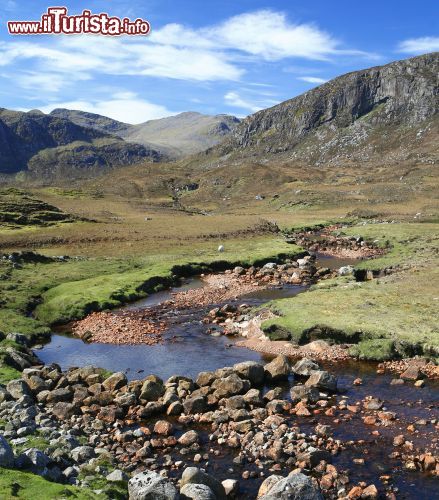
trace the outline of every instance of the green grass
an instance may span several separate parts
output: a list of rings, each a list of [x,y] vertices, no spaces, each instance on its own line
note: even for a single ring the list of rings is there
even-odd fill
[[[346,230],[346,234],[359,234],[369,239],[378,239],[384,245],[392,246],[389,254],[374,260],[360,262],[356,267],[364,269],[382,269],[393,265],[397,272],[376,280],[358,283],[349,278],[338,278],[322,282],[309,291],[294,298],[274,301],[268,306],[279,316],[263,323],[262,328],[270,337],[277,334],[290,335],[293,341],[302,344],[317,338],[327,338],[342,342],[354,343],[374,339],[388,339],[395,342],[395,348],[402,356],[420,351],[439,357],[439,310],[438,305],[439,273],[436,245],[438,224],[388,224],[384,225],[356,226]],[[361,344],[359,354],[366,358],[368,350],[372,352],[371,357],[377,357],[376,348],[378,344],[370,343]],[[386,343],[387,351],[390,344]]]
[[[1,469],[0,474],[0,498],[3,500],[14,500],[18,499],[25,500],[58,500],[67,499],[86,500],[103,499],[108,497],[103,494],[99,495],[94,493],[90,490],[50,482],[34,474],[8,469]]]

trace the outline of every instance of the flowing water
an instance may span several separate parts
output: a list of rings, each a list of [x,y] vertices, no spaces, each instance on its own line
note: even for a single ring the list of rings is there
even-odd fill
[[[54,333],[50,342],[36,353],[46,363],[56,362],[64,369],[74,366],[96,365],[115,371],[124,371],[130,379],[138,379],[152,373],[165,379],[174,374],[194,377],[201,371],[213,370],[245,360],[268,361],[269,357],[247,349],[234,346],[234,339],[221,335],[216,337],[207,331],[213,327],[200,321],[212,306],[183,311],[169,318],[169,328],[163,336],[163,343],[156,345],[128,345],[88,344],[79,339],[63,333]],[[363,444],[353,446],[334,457],[333,463],[340,469],[351,470],[351,480],[379,484],[379,476],[389,473],[393,478],[393,484],[399,488],[398,499],[432,500],[439,498],[438,480],[418,472],[410,472],[403,469],[401,464],[387,457],[392,450],[392,444],[395,428],[378,427],[381,434],[379,440],[371,434],[372,428],[363,424],[360,415],[355,415],[351,421],[334,425],[334,417],[319,416],[294,420],[305,430],[311,431],[317,423],[330,423],[334,430],[334,437],[345,442],[349,440],[364,440]],[[439,384],[429,381],[424,389],[419,389],[410,384],[399,386],[390,385],[391,374],[377,375],[374,363],[346,362],[324,366],[338,376],[340,392],[336,399],[347,397],[350,405],[369,396],[377,397],[384,401],[386,409],[398,413],[398,433],[407,435],[406,426],[423,418],[428,423],[419,427],[421,432],[408,436],[416,445],[423,449],[438,437],[431,420],[439,419]],[[273,299],[292,297],[304,291],[308,287],[288,285],[283,287],[261,290],[242,297],[236,302],[256,306]],[[233,451],[222,449],[207,471],[239,479],[243,470],[258,470],[250,464],[243,466],[232,465]],[[179,288],[158,293],[138,302],[126,306],[122,309],[139,309],[155,305],[170,298],[172,292],[203,286],[201,279],[189,279]],[[354,259],[341,259],[319,256],[319,266],[334,268],[355,263]],[[254,497],[261,481],[241,481],[244,498]],[[354,458],[365,458],[365,465],[352,467]],[[362,386],[353,386],[353,380],[358,377],[363,379]],[[207,430],[200,428],[208,450]],[[289,392],[286,386],[285,398]]]

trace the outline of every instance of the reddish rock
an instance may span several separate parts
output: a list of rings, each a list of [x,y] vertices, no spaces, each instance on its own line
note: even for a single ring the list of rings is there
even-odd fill
[[[154,432],[161,435],[165,436],[169,436],[173,431],[173,425],[169,422],[164,420],[160,420],[155,423],[154,428]]]

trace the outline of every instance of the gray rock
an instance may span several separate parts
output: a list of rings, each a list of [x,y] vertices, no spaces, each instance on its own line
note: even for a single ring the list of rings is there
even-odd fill
[[[102,384],[102,385],[105,389],[106,390],[110,391],[114,391],[126,385],[128,381],[126,375],[122,372],[117,372],[110,375],[107,379],[106,378]]]
[[[293,402],[301,401],[301,400],[309,402],[317,402],[320,398],[320,394],[318,390],[314,387],[308,387],[304,385],[296,385],[291,388],[290,393],[291,398]]]
[[[354,273],[354,269],[353,266],[347,265],[349,266],[343,266],[339,268],[338,272],[339,276],[346,276],[351,275]]]
[[[0,436],[0,467],[12,467],[14,464],[14,454],[12,448],[6,439],[1,435]]]
[[[29,387],[25,381],[21,379],[10,380],[6,386],[7,390],[12,397],[17,400],[26,395],[26,396],[33,397]]]
[[[263,384],[264,380],[264,367],[262,364],[252,361],[248,361],[246,362],[238,363],[233,366],[234,371],[236,371],[240,377],[244,378],[249,380],[252,386],[259,386]]]
[[[155,472],[149,471],[138,474],[128,481],[128,487],[129,500],[178,500],[178,494],[176,489],[172,483]]]
[[[140,400],[153,401],[157,401],[165,392],[165,388],[162,381],[157,378],[153,379],[148,379],[143,383],[140,396]]]
[[[279,481],[276,481],[274,485],[269,489],[267,493],[260,497],[260,500],[272,500],[276,499],[289,500],[323,500],[323,498],[317,487],[315,487],[310,478],[300,473],[296,474],[293,474]]]
[[[305,376],[307,377],[311,375],[312,371],[316,371],[320,369],[319,365],[313,361],[307,358],[304,358],[300,360],[293,366],[292,371],[295,374],[301,376]]]
[[[128,480],[128,476],[125,473],[119,469],[116,469],[106,476],[106,480],[109,482],[120,482]]]
[[[226,496],[224,488],[222,484],[217,479],[195,467],[187,467],[183,472],[180,484],[182,489],[187,484],[198,484],[204,485],[209,487],[215,495],[218,500],[225,500]]]
[[[250,383],[246,380],[242,380],[237,374],[233,373],[226,377],[215,380],[213,384],[212,383],[212,388],[215,389],[214,395],[218,398],[228,397],[246,392],[250,387]]]
[[[187,499],[196,500],[216,500],[217,498],[211,489],[207,485],[201,484],[185,484],[180,491],[181,498],[185,500]]]
[[[197,396],[195,397],[189,398],[184,401],[183,405],[185,413],[188,414],[202,413],[206,411],[207,409],[207,405],[205,397],[201,396]]]
[[[291,372],[291,368],[290,363],[287,357],[283,355],[279,355],[272,361],[264,366],[265,374],[266,379],[269,381],[286,380]]]
[[[75,448],[71,451],[71,455],[74,461],[78,463],[82,463],[87,461],[95,457],[95,455],[94,448],[90,446],[80,446]]]
[[[22,456],[26,457],[26,462],[32,466],[36,468],[41,469],[47,466],[50,462],[50,458],[44,453],[40,450],[36,448],[31,448],[24,451]]]
[[[337,392],[337,378],[326,371],[320,370],[312,373],[309,378],[304,384],[308,387],[314,387],[324,391]]]
[[[239,490],[239,484],[238,480],[234,479],[227,479],[222,481],[222,484],[225,490],[227,497],[234,497],[238,494]]]

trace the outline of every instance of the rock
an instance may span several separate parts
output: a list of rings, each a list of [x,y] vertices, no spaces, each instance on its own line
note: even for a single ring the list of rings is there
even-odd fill
[[[214,372],[200,372],[197,377],[196,382],[196,384],[200,387],[208,386],[212,384],[213,382],[217,377],[216,377]]]
[[[379,410],[382,408],[383,404],[383,402],[378,399],[374,398],[373,398],[364,403],[364,407],[368,410]]]
[[[311,360],[307,358],[304,358],[300,360],[293,366],[292,371],[295,375],[304,376],[304,377],[308,377],[310,376],[312,371],[318,371],[320,368],[318,364]]]
[[[422,380],[417,380],[414,384],[415,387],[422,388],[425,386],[425,382]]]
[[[71,455],[74,461],[78,463],[81,463],[86,462],[91,459],[95,457],[95,453],[93,448],[90,446],[80,446],[75,448],[71,451]]]
[[[323,460],[328,463],[332,462],[331,461],[331,455],[328,451],[319,449],[311,447],[306,451],[297,455],[297,460],[300,462],[304,462],[307,466],[311,468],[311,469],[315,467]]]
[[[225,378],[218,379],[213,382],[212,387],[215,390],[214,394],[218,399],[235,395],[245,392],[250,389],[249,382],[241,379],[237,374],[233,373]]]
[[[29,465],[35,467],[33,468],[42,469],[47,466],[50,462],[50,458],[43,452],[36,448],[29,448],[22,453],[25,458],[25,462]]]
[[[354,269],[353,266],[347,265],[349,266],[343,266],[339,268],[338,272],[339,276],[346,276],[351,275],[354,273]]]
[[[46,399],[47,403],[51,403],[66,402],[71,401],[73,397],[73,392],[71,388],[69,387],[65,387],[67,388],[59,388],[52,391],[47,395]]]
[[[243,398],[246,403],[255,406],[259,406],[263,404],[263,400],[262,398],[261,391],[257,389],[250,389],[248,392],[243,395]]]
[[[304,349],[318,353],[322,353],[326,351],[330,348],[330,344],[324,340],[320,339],[313,341],[303,346]]]
[[[225,500],[226,496],[224,488],[222,484],[218,480],[206,473],[195,467],[189,467],[184,470],[182,475],[180,483],[182,487],[188,484],[200,484],[208,486],[212,491],[215,495],[218,500]]]
[[[71,418],[76,412],[76,407],[72,403],[62,402],[58,402],[53,406],[52,410],[52,414],[56,416],[58,419],[62,420],[66,420]]]
[[[32,397],[32,393],[28,385],[24,380],[20,379],[10,380],[6,386],[7,390],[12,397],[17,400],[26,395],[27,396]]]
[[[236,422],[233,423],[233,427],[236,432],[243,434],[245,434],[249,432],[253,429],[254,425],[253,421],[250,419],[246,419],[248,420],[243,420]]]
[[[277,475],[271,475],[264,480],[259,488],[257,498],[264,497],[273,487],[273,486],[279,482],[284,479],[283,476]]]
[[[291,369],[289,361],[287,357],[283,355],[279,355],[272,361],[264,366],[265,376],[268,381],[272,381],[283,380],[288,379]]]
[[[378,498],[378,491],[375,485],[373,484],[371,484],[363,490],[361,497],[363,499],[371,500],[374,499]]]
[[[13,467],[14,463],[14,454],[12,448],[6,439],[1,435],[0,436],[0,467],[3,467],[8,468]]]
[[[235,497],[239,492],[239,484],[238,480],[232,479],[227,479],[222,481],[222,484],[224,488],[227,497]]]
[[[414,364],[410,364],[407,368],[402,374],[401,372],[400,378],[404,380],[415,381],[421,378],[421,372],[419,366],[419,365]]]
[[[171,403],[168,408],[166,413],[170,416],[180,415],[183,411],[184,408],[180,401],[176,401],[172,403]]]
[[[154,432],[164,436],[168,436],[172,434],[173,432],[173,425],[169,422],[165,420],[160,420],[155,423],[154,428]]]
[[[198,433],[194,430],[190,430],[185,433],[178,439],[178,443],[185,446],[189,446],[195,443],[198,443],[199,439],[199,437]]]
[[[142,386],[141,390],[140,399],[148,401],[157,401],[165,392],[165,388],[162,381],[159,379],[156,380],[146,379]]]
[[[183,404],[184,412],[187,414],[191,414],[202,413],[206,411],[207,407],[206,398],[202,396],[196,396],[191,398],[186,399]]]
[[[396,435],[393,441],[393,446],[395,446],[395,447],[403,445],[405,442],[405,437],[402,435]]]
[[[106,378],[102,384],[102,385],[105,389],[112,392],[121,388],[126,385],[128,381],[126,375],[122,372],[117,372],[110,375],[107,379]]]
[[[337,378],[326,371],[320,370],[312,373],[306,382],[305,381],[305,386],[310,387],[314,387],[323,391],[336,392],[337,390]]]
[[[200,500],[215,500],[217,498],[211,489],[207,485],[201,484],[186,484],[180,489],[180,494],[182,499]]]
[[[249,380],[252,386],[259,386],[263,384],[264,380],[264,367],[262,364],[252,361],[248,361],[246,362],[238,363],[233,366],[234,371],[238,373],[239,376],[245,379]]]
[[[302,401],[313,402],[313,403],[317,402],[320,398],[320,394],[318,390],[314,387],[308,387],[304,385],[296,385],[291,388],[290,393],[291,398],[293,402]]]
[[[285,499],[292,500],[323,500],[323,498],[317,487],[313,483],[310,478],[301,473],[296,474],[292,474],[287,477],[275,482],[275,484],[269,489],[268,493],[260,497],[258,496],[261,500]]]
[[[158,473],[150,471],[141,472],[128,481],[128,490],[129,500],[178,500],[178,494],[176,489],[170,481],[164,478]]]
[[[118,482],[127,481],[128,477],[124,472],[119,469],[116,469],[105,477],[108,482]]]

